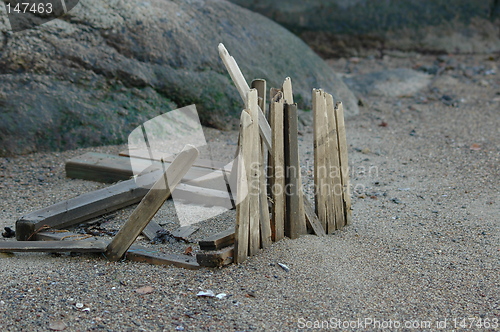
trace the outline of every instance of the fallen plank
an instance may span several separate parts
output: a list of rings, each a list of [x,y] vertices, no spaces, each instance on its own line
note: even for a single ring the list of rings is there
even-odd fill
[[[222,250],[214,252],[208,252],[198,253],[196,256],[196,260],[200,266],[209,267],[221,267],[230,264],[234,261],[234,252],[235,252],[233,247],[229,247]]]
[[[103,241],[93,240],[95,241],[4,241],[0,242],[0,252],[79,252],[84,253],[89,252],[105,252],[107,243]]]
[[[193,163],[193,167],[205,168],[213,170],[228,169],[230,170],[230,164],[226,164],[221,162],[209,160],[210,159],[198,159]],[[130,149],[119,152],[119,156],[133,158],[137,158],[151,160],[151,154],[150,151],[143,149]],[[162,155],[152,150],[153,160],[160,161],[160,158],[155,156]],[[172,156],[166,156],[163,160],[170,163],[173,161],[174,157]]]
[[[125,255],[125,259],[137,262],[143,262],[156,265],[172,265],[178,267],[192,270],[196,270],[202,268],[196,261],[195,257],[186,255],[170,254],[165,254],[157,251],[142,247],[134,245],[128,249]]]
[[[204,239],[199,241],[199,245],[201,250],[218,250],[222,248],[233,244],[235,237],[235,231],[234,227],[232,227],[225,231],[215,234]]]
[[[90,236],[86,234],[79,234],[67,231],[60,230],[62,231],[45,231],[39,232],[33,235],[32,240],[35,241],[90,241],[99,239],[95,236]]]
[[[172,265],[183,268],[194,270],[201,268],[194,257],[186,255],[172,254],[165,254],[149,248],[145,248],[137,245],[132,245],[128,250],[125,256],[126,259],[133,261],[150,263],[156,265]],[[36,240],[43,241],[62,241],[66,244],[70,241],[65,239],[77,239],[86,235],[69,232],[56,232],[46,231],[35,234]],[[174,236],[179,235],[184,236],[193,230],[198,228],[189,226],[190,227],[182,227],[177,231],[171,232]],[[95,242],[96,237],[90,237],[86,239],[77,242]],[[104,243],[104,248],[108,245],[110,241],[103,240],[105,241],[99,241]],[[29,243],[33,243],[31,240]]]
[[[137,158],[133,160],[130,158],[99,153],[89,152],[83,155],[67,160],[65,168],[67,177],[71,178],[95,181],[107,183],[113,183],[119,181],[129,180],[134,174],[131,162],[139,168],[149,171],[162,170],[167,168],[172,163],[166,162],[163,164],[160,162]],[[187,173],[182,182],[192,181],[204,176],[208,175],[213,172],[206,168],[192,167]]]
[[[167,169],[163,177],[160,178],[142,200],[108,246],[106,252],[106,256],[113,261],[119,260],[125,253],[163,204],[168,198],[175,187],[185,175],[198,155],[198,150],[192,146],[187,146],[175,159]]]
[[[32,234],[42,227],[46,226],[53,229],[60,229],[73,226],[101,215],[109,213],[130,205],[140,202],[148,190],[142,187],[138,187],[134,180],[128,180],[106,188],[83,194],[74,198],[70,199],[30,213],[21,217],[16,223],[16,236],[17,240],[22,241],[28,240]],[[154,176],[152,174],[144,176],[144,182],[149,182],[148,179],[153,180]]]
[[[188,225],[186,226],[182,226],[176,230],[170,233],[175,238],[185,239],[187,238],[198,230],[200,228],[197,226],[192,225]]]

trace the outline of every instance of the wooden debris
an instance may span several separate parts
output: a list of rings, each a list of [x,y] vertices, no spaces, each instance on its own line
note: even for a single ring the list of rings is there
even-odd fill
[[[199,241],[199,245],[201,250],[218,250],[224,247],[229,246],[233,244],[235,240],[235,229],[233,228],[228,229],[228,230],[218,233]]]
[[[139,246],[133,245],[126,251],[125,258],[128,260],[139,262],[143,262],[156,265],[172,265],[178,267],[192,270],[196,270],[202,268],[196,261],[195,257],[186,255],[174,254],[166,254],[153,250]]]
[[[345,221],[345,225],[348,225],[352,223],[352,219],[351,202],[350,194],[349,175],[348,154],[346,137],[346,133],[344,121],[344,117],[343,104],[340,102],[336,104],[335,111],[337,127],[337,131],[339,147],[340,165],[343,190],[344,207]]]
[[[326,101],[324,97],[324,91],[315,89],[313,91],[313,99],[314,147],[314,175],[316,212],[325,230],[327,229],[327,209],[328,183],[327,178],[328,174],[326,159],[327,150],[326,150],[328,141],[327,137],[328,123],[326,115]]]
[[[326,234],[324,229],[319,219],[316,215],[314,211],[314,207],[310,201],[304,197],[304,205],[306,220],[307,224],[317,236],[325,236]]]
[[[106,242],[94,240],[96,241],[4,241],[0,242],[0,252],[78,252],[82,253],[93,252],[106,252]]]
[[[160,178],[146,195],[120,230],[108,246],[106,252],[106,256],[113,261],[119,260],[125,253],[156,213],[170,195],[172,190],[181,180],[187,172],[198,155],[198,151],[192,145],[179,154],[167,169],[163,177]]]
[[[196,260],[200,266],[209,267],[219,267],[224,266],[230,264],[234,261],[234,251],[235,253],[234,247],[228,247],[222,250],[214,252],[204,252],[196,254]]]
[[[250,115],[246,110],[241,113],[240,129],[239,148],[240,155],[243,158],[238,160],[237,177],[237,194],[236,219],[235,236],[234,253],[235,251],[234,260],[237,263],[242,263],[248,256],[249,237],[250,227],[249,229],[250,216],[249,205],[250,201],[249,194],[249,182],[251,171],[249,167],[245,164],[251,160],[252,152],[251,130],[252,120]]]
[[[234,59],[228,52],[222,43],[218,47],[220,56],[236,87],[243,101],[246,103],[247,94],[250,89],[239,67]],[[259,107],[259,116],[258,118],[260,134],[264,142],[270,151],[271,149],[271,129],[262,110]]]
[[[249,211],[250,218],[249,225],[250,229],[249,246],[249,255],[252,256],[256,254],[260,248],[260,181],[261,160],[259,131],[258,126],[258,95],[256,89],[251,89],[248,94],[246,107],[249,109],[252,122],[249,128],[251,155],[250,159],[245,159],[245,167],[250,169],[249,188]]]
[[[172,232],[171,231],[171,235],[175,238],[180,239],[186,239],[198,230],[199,228],[198,226],[190,225],[185,225],[187,226],[182,226],[176,230]]]
[[[95,181],[107,183],[113,183],[119,181],[129,180],[134,174],[131,163],[131,158],[124,157],[92,152],[88,152],[83,155],[68,160],[65,167],[67,177],[71,178]],[[161,170],[168,167],[171,163],[167,161],[163,163],[140,158],[132,160],[135,166],[146,169],[143,173]],[[211,169],[199,167],[192,167],[183,179],[182,182],[192,181],[212,173]]]
[[[285,104],[285,122],[284,126],[285,148],[285,162],[286,168],[285,172],[286,184],[285,188],[287,189],[286,198],[286,207],[285,234],[292,239],[296,239],[301,235],[306,234],[306,229],[305,214],[303,202],[303,196],[300,165],[298,151],[298,125],[297,104],[291,105]]]
[[[328,127],[329,128],[328,137],[329,143],[328,148],[330,183],[331,188],[329,194],[331,201],[330,203],[333,207],[333,212],[329,211],[334,218],[335,227],[334,228],[329,223],[328,234],[332,233],[336,229],[341,229],[344,225],[344,211],[343,194],[339,154],[339,145],[338,141],[336,119],[333,96],[330,94],[326,94],[327,107]]]
[[[272,211],[272,237],[273,241],[278,241],[284,238],[285,203],[285,178],[284,143],[284,105],[281,92],[271,100],[270,115],[272,127],[272,145],[273,147],[270,160],[270,167],[272,171],[271,190],[273,200]]]

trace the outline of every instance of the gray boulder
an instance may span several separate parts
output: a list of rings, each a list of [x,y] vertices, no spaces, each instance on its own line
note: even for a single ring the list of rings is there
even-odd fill
[[[500,2],[491,0],[389,0],[385,1],[367,0],[256,0],[252,1],[238,0],[230,0],[235,3],[265,15],[302,36],[314,48],[328,56],[357,54],[368,49],[375,50],[393,49],[407,51],[421,51],[450,53],[454,52],[465,53],[477,52],[482,53],[500,51]]]
[[[148,119],[177,107],[196,104],[203,124],[223,129],[235,128],[243,104],[218,55],[217,44],[222,42],[239,63],[246,78],[265,78],[271,86],[279,86],[287,75],[293,78],[295,96],[300,108],[310,108],[312,88],[320,87],[331,92],[346,105],[348,117],[358,111],[355,97],[336,74],[300,39],[267,18],[222,0],[167,1],[163,0],[140,1],[136,0],[81,0],[67,15],[33,29],[15,33],[10,32],[3,6],[0,6],[0,143],[0,156],[51,149],[62,149],[124,142],[132,129]]]

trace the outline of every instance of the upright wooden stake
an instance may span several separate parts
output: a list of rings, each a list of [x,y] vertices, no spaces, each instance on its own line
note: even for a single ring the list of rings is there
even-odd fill
[[[298,151],[298,117],[296,104],[285,104],[285,123],[284,127],[285,145],[286,185],[286,210],[285,231],[286,235],[293,239],[297,238],[301,235],[306,234],[306,228],[305,213],[303,201],[303,196],[300,165]]]
[[[261,160],[259,173],[260,177],[260,190],[259,194],[260,216],[260,224],[261,242],[262,248],[267,248],[272,244],[271,235],[271,228],[267,192],[267,165],[269,161],[268,154],[268,150],[263,140],[259,139],[261,152],[260,160]],[[252,81],[251,87],[257,90],[258,96],[259,107],[267,117],[266,106],[266,81],[263,79],[256,79]]]
[[[239,263],[245,261],[248,255],[249,239],[249,228],[250,212],[249,207],[250,197],[249,193],[250,189],[248,185],[251,173],[249,165],[252,155],[251,128],[252,122],[250,114],[246,111],[241,112],[240,128],[239,151],[240,154],[237,165],[237,193],[236,218],[234,245],[234,262]]]
[[[327,230],[327,189],[328,185],[327,178],[326,151],[328,124],[326,113],[326,102],[323,90],[313,89],[313,122],[314,126],[313,130],[314,140],[314,173],[315,195],[315,201],[316,211],[324,229]]]
[[[272,146],[273,146],[271,159],[273,163],[272,165],[273,171],[271,191],[273,196],[273,202],[272,217],[273,225],[272,230],[273,240],[278,241],[284,238],[285,203],[285,171],[284,148],[284,105],[282,95],[282,93],[278,93],[271,101],[270,110],[270,114],[272,129]]]
[[[343,190],[344,209],[346,226],[352,223],[352,219],[351,202],[350,194],[349,175],[348,154],[346,137],[346,133],[344,121],[344,115],[343,104],[340,102],[336,104],[335,110],[337,127],[337,131],[339,144],[339,152],[341,171],[341,175]]]
[[[286,104],[293,104],[294,102],[292,86],[291,79],[290,77],[287,77],[284,81],[282,89],[284,97],[284,100]]]
[[[106,252],[106,256],[113,261],[119,260],[129,248],[170,195],[172,191],[184,176],[192,165],[198,156],[198,150],[193,146],[188,145],[175,159],[167,169],[163,176],[156,182],[148,193],[144,197],[128,219],[107,247]]]
[[[329,226],[328,233],[332,233],[336,229],[341,229],[345,223],[342,183],[341,176],[339,156],[339,147],[335,111],[335,106],[332,94],[326,94],[328,125],[329,130],[328,137],[329,142],[327,154],[329,158],[329,169],[330,189],[328,194],[332,199],[333,212],[332,215],[334,217],[335,227],[330,227],[330,223]]]
[[[251,176],[249,189],[250,203],[250,231],[249,254],[251,256],[255,255],[260,248],[260,175],[261,161],[260,142],[258,124],[258,113],[259,111],[257,90],[253,89],[249,91],[247,99],[247,107],[250,111],[250,115],[252,119],[252,123],[250,127],[251,137],[251,144],[252,152],[250,161],[246,161],[247,165],[245,165],[251,169]]]

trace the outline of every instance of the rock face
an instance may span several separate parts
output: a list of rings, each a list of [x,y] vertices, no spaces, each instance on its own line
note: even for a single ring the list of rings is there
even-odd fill
[[[267,78],[269,86],[279,86],[288,75],[293,79],[295,96],[300,108],[310,108],[312,88],[320,87],[331,92],[346,105],[348,116],[358,113],[357,101],[342,81],[307,45],[294,35],[267,18],[222,0],[153,0],[149,1],[127,0],[82,0],[66,15],[33,29],[14,33],[10,32],[3,6],[0,6],[0,87],[0,155],[27,153],[35,151],[124,142],[132,129],[144,121],[174,108],[195,103],[204,124],[223,129],[234,128],[243,105],[218,55],[217,46],[221,41],[239,63],[246,79]]]
[[[466,53],[477,52],[498,52],[500,48],[500,2],[491,0],[389,0],[385,1],[363,0],[311,0],[307,1],[295,0],[256,0],[252,1],[238,0],[230,0],[235,3],[266,15],[289,29],[298,33],[311,45],[325,55],[354,55],[367,48],[380,50],[393,49],[408,51],[421,51],[449,53],[454,52]]]

